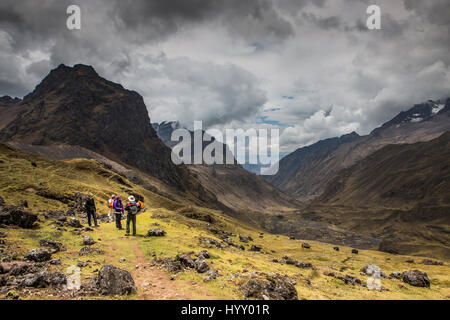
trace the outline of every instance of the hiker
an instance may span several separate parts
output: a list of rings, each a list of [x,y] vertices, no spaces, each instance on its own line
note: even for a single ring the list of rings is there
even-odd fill
[[[85,203],[85,208],[88,220],[88,224],[90,228],[91,226],[91,220],[93,217],[95,227],[98,227],[96,212],[96,208],[94,199],[92,193],[89,193]]]
[[[139,211],[140,205],[136,200],[134,196],[131,196],[127,199],[130,201],[126,204],[125,209],[127,212],[126,234],[126,236],[129,236],[130,232],[130,222],[132,222],[133,226],[133,236],[136,236],[136,215],[137,215]]]
[[[120,196],[116,196],[113,207],[114,207],[114,211],[116,224],[116,228],[119,230],[122,230],[122,226],[121,221],[124,210],[121,198]]]
[[[114,195],[113,194],[109,200],[108,200],[109,216],[108,214],[109,221],[110,223],[114,221],[114,203],[116,196]]]

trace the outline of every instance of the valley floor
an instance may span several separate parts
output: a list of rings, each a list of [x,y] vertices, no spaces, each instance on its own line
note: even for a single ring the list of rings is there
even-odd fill
[[[40,248],[40,240],[50,239],[62,243],[67,250],[53,254],[51,259],[61,259],[61,265],[35,263],[41,267],[46,266],[51,272],[58,271],[66,273],[68,267],[82,263],[82,283],[87,284],[105,264],[110,264],[130,272],[137,286],[137,294],[126,296],[83,295],[60,288],[11,288],[0,283],[0,299],[159,299],[163,300],[180,299],[245,299],[245,287],[253,277],[271,282],[279,275],[288,275],[294,282],[299,299],[336,300],[373,299],[450,299],[450,272],[449,261],[445,260],[442,265],[430,265],[422,263],[426,258],[395,255],[369,250],[359,250],[359,254],[353,254],[350,247],[342,246],[336,252],[333,245],[309,240],[310,249],[302,248],[304,241],[291,239],[287,236],[268,234],[220,211],[199,207],[180,197],[165,198],[159,194],[139,186],[92,160],[52,161],[8,148],[0,148],[0,195],[5,201],[5,205],[19,206],[24,199],[30,208],[25,209],[39,215],[39,220],[33,229],[23,229],[13,226],[0,226],[0,241],[0,264],[7,265],[26,263],[23,258],[30,249]],[[116,230],[114,224],[102,223],[99,228],[89,231],[70,227],[67,222],[73,217],[66,213],[76,205],[75,192],[94,193],[99,215],[107,212],[106,201],[112,193],[139,194],[145,197],[146,212],[138,216],[138,237],[125,237],[125,232]],[[362,268],[369,264],[378,265],[388,276],[393,272],[419,270],[427,273],[431,284],[429,288],[414,287],[394,278],[381,278],[382,291],[369,290],[366,286],[368,276],[362,273]],[[210,268],[217,271],[220,276],[205,282],[206,274],[192,269],[172,274],[163,268],[160,259],[173,258],[180,254],[192,252],[197,254],[206,249],[211,257],[206,260]],[[83,247],[83,236],[91,236],[97,243],[91,247],[102,252],[81,256],[79,252]],[[161,227],[167,234],[163,237],[146,237],[148,230]],[[83,213],[75,211],[76,216],[85,227],[87,222]],[[64,223],[51,216],[64,215],[66,219]],[[253,240],[243,242],[239,235]],[[414,263],[406,262],[413,259]]]
[[[13,244],[14,252],[20,256],[24,255],[29,249],[39,247],[39,240],[50,238],[62,242],[68,251],[55,254],[52,258],[60,258],[63,264],[56,269],[64,270],[80,261],[88,262],[88,266],[82,269],[82,282],[88,282],[95,270],[106,264],[112,264],[129,271],[135,280],[138,288],[137,294],[124,298],[131,299],[173,300],[200,299],[245,299],[239,287],[250,273],[255,272],[287,274],[297,281],[296,288],[300,299],[450,299],[450,269],[447,262],[442,266],[423,265],[419,257],[396,256],[374,251],[359,250],[359,254],[351,254],[351,248],[341,246],[339,252],[333,251],[333,245],[310,241],[311,249],[305,249],[301,247],[302,242],[282,236],[264,234],[263,238],[259,238],[260,231],[247,227],[233,226],[224,221],[228,231],[253,237],[255,243],[263,248],[261,253],[248,251],[250,244],[246,244],[246,252],[232,246],[221,248],[207,248],[211,256],[208,263],[221,275],[215,280],[204,282],[205,275],[191,270],[172,275],[153,261],[155,257],[173,257],[178,254],[191,251],[199,252],[206,247],[199,245],[199,237],[208,237],[221,241],[201,227],[180,222],[177,214],[162,208],[153,208],[138,217],[139,236],[135,237],[125,237],[123,231],[117,231],[113,224],[103,224],[93,232],[87,233],[97,241],[96,247],[105,253],[82,257],[77,254],[82,247],[81,236],[68,232],[54,232],[49,224],[36,230],[8,229],[0,229],[8,235],[7,242]],[[428,273],[431,283],[431,288],[420,288],[411,286],[395,279],[382,279],[383,292],[369,290],[364,286],[368,277],[360,272],[366,264],[374,264],[382,268],[389,276],[390,272],[417,269]],[[75,299],[120,298],[118,297],[86,297],[72,296],[67,292],[49,291],[38,289],[25,289],[18,294],[24,299]],[[273,258],[280,260],[287,255],[293,259],[312,264],[316,269],[301,269],[295,266],[272,262]],[[354,285],[346,284],[341,280],[325,275],[331,272],[342,275],[348,275],[358,278],[362,281],[362,285]],[[147,238],[143,236],[157,222],[167,233],[167,237],[155,238]],[[414,264],[405,262],[411,259],[416,260]]]

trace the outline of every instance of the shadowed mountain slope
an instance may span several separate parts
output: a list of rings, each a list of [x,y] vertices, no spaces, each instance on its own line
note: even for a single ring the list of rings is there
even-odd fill
[[[278,214],[287,211],[291,211],[301,206],[300,202],[296,201],[289,196],[281,192],[259,176],[247,171],[240,164],[236,163],[233,165],[187,165],[188,169],[197,177],[204,187],[215,195],[220,202],[229,207],[242,212],[240,216],[246,215],[247,211],[274,213]],[[173,148],[178,142],[171,141],[172,132],[179,127],[179,124],[174,122],[166,122],[161,124],[153,124],[153,127],[157,130],[157,134],[166,145]],[[224,159],[231,152],[227,146],[215,140],[224,152]],[[203,144],[202,151],[210,143],[207,142]],[[190,150],[194,151],[193,144]]]
[[[53,71],[38,85],[34,91],[20,100],[11,101],[5,97],[1,112],[9,117],[2,117],[0,141],[15,143],[19,145],[45,146],[60,145],[80,146],[100,154],[112,160],[133,166],[181,190],[189,188],[190,184],[188,170],[183,166],[176,166],[171,162],[170,151],[159,139],[151,125],[147,109],[141,96],[137,92],[126,90],[120,85],[101,78],[91,66],[77,65],[72,68],[61,65]]]
[[[366,136],[359,136],[355,133],[338,138],[324,140],[310,146],[299,149],[281,160],[279,174],[265,178],[277,187],[300,200],[309,201],[319,196],[340,170],[349,167],[385,146],[391,144],[397,144],[412,143],[431,140],[439,136],[450,128],[450,98],[444,103],[431,101],[415,106],[410,110],[401,113],[393,119]]]

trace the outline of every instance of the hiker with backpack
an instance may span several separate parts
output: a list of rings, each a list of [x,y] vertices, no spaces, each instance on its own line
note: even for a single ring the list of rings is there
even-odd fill
[[[88,220],[88,224],[90,228],[91,226],[91,221],[93,217],[95,227],[98,227],[96,212],[96,209],[94,197],[92,193],[89,193],[85,203],[85,208]]]
[[[114,213],[115,217],[116,225],[117,230],[122,230],[122,223],[121,225],[122,214],[124,213],[124,209],[121,198],[120,196],[116,196],[113,207],[114,207]]]
[[[134,196],[131,196],[127,199],[130,201],[126,204],[125,209],[127,212],[126,234],[128,237],[130,233],[130,223],[134,224],[133,225],[133,236],[136,236],[136,217],[141,207],[140,203],[137,202]]]
[[[109,209],[109,212],[108,219],[110,223],[114,221],[114,203],[116,196],[114,195],[112,195],[110,199],[109,199],[107,204]]]

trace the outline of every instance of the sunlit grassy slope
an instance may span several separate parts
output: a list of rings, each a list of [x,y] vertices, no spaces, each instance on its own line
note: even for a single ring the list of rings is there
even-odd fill
[[[140,187],[125,179],[122,183],[116,174],[102,167],[98,162],[89,160],[76,160],[61,162],[48,160],[0,146],[0,194],[8,203],[17,205],[23,200],[27,200],[31,211],[37,213],[43,210],[68,210],[65,199],[71,198],[75,192],[94,192],[99,213],[107,213],[105,202],[112,193],[119,193],[124,196],[130,191],[145,195],[147,211],[138,216],[138,236],[126,238],[123,231],[117,231],[113,224],[103,224],[93,232],[86,233],[97,241],[96,247],[103,250],[104,254],[81,257],[77,253],[82,247],[81,236],[74,234],[71,230],[60,232],[41,216],[39,228],[31,230],[13,229],[0,229],[8,235],[7,241],[16,245],[15,252],[20,256],[30,249],[39,247],[39,240],[49,238],[62,242],[68,251],[55,254],[54,258],[61,258],[63,265],[54,267],[64,272],[67,267],[81,261],[90,261],[89,266],[83,269],[83,281],[87,282],[96,269],[107,263],[129,270],[135,279],[138,287],[138,293],[126,299],[244,299],[239,286],[243,278],[231,275],[243,275],[256,271],[268,273],[273,272],[290,275],[298,282],[296,286],[300,299],[448,299],[450,295],[450,269],[446,260],[444,266],[428,266],[421,263],[423,259],[416,257],[396,256],[374,251],[360,251],[358,255],[351,254],[351,248],[341,247],[339,252],[333,250],[333,245],[310,241],[311,249],[301,249],[302,240],[291,240],[285,236],[265,234],[260,238],[261,231],[230,217],[219,211],[197,207],[177,195],[169,199]],[[217,236],[207,230],[211,227],[233,233],[233,243],[241,245],[238,235],[250,236],[255,240],[245,245],[245,251],[230,246],[222,249],[207,248],[211,255],[210,266],[222,275],[215,280],[203,282],[205,275],[192,270],[177,274],[174,281],[167,280],[172,276],[153,265],[153,258],[173,257],[179,253],[192,251],[197,253],[204,249],[199,242],[200,237],[207,237],[220,241]],[[376,264],[387,273],[417,269],[427,272],[431,281],[431,289],[413,287],[398,280],[383,279],[382,284],[388,291],[371,291],[362,286],[345,285],[342,281],[323,275],[324,271],[353,275],[364,281],[368,278],[360,273],[361,268],[368,264]],[[273,259],[281,259],[285,254],[301,262],[310,262],[317,270],[301,269],[296,267],[272,262]],[[214,224],[187,218],[179,208],[191,207],[199,215],[210,215],[214,220]],[[154,228],[156,223],[167,232],[167,237],[155,238],[144,237],[148,229]],[[44,289],[33,295],[24,295],[23,299],[58,299],[48,295]],[[247,251],[253,243],[262,246],[262,252]],[[405,263],[412,258],[417,264]]]

